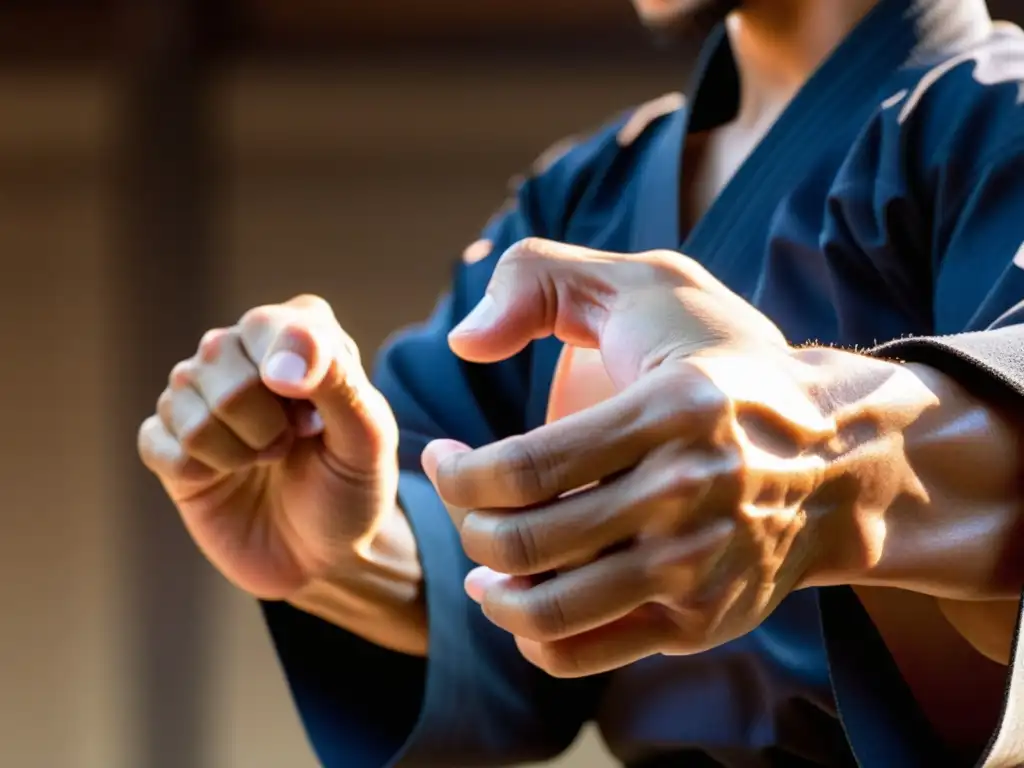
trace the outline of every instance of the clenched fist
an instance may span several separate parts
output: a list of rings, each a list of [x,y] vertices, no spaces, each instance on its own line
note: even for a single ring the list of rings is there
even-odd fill
[[[397,462],[397,427],[390,408],[365,375],[356,346],[340,326],[327,302],[315,296],[300,296],[285,303],[252,309],[230,328],[213,330],[204,335],[194,356],[176,365],[151,417],[142,424],[137,438],[143,463],[158,476],[200,549],[230,581],[255,596],[271,599],[289,599],[315,581],[343,581],[371,559],[367,552],[380,529],[406,526],[396,508]]]

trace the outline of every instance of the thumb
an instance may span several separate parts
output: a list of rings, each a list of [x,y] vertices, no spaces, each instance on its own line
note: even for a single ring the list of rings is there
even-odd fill
[[[583,347],[596,347],[601,326],[607,316],[608,307],[620,288],[615,279],[621,269],[622,257],[588,249],[539,239],[527,239],[511,247],[498,261],[484,296],[478,304],[449,334],[449,343],[453,351],[465,360],[481,363],[496,362],[513,356],[534,340],[553,335],[567,343]]]
[[[370,383],[361,364],[356,346],[336,322],[297,323],[283,327],[270,344],[261,366],[261,378],[270,391],[284,398],[312,402],[323,425],[323,439],[328,452],[348,466],[368,469],[378,456],[392,448],[397,439],[393,418],[383,397]]]

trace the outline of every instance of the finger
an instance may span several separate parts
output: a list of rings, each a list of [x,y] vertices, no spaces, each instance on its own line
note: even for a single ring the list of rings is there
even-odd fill
[[[526,579],[500,574],[485,568],[474,569],[466,578],[466,591],[472,597],[478,597],[484,613],[490,621],[512,634],[533,640],[548,642],[584,632],[622,617],[645,603],[655,601],[663,588],[645,562],[649,554],[643,546],[610,555],[576,569],[555,576],[538,584]]]
[[[595,347],[598,341],[598,330],[619,288],[614,281],[616,267],[623,258],[612,254],[546,240],[530,238],[515,244],[502,255],[493,273],[485,296],[470,314],[451,332],[450,341],[455,352],[465,359],[477,362],[493,362],[510,357],[525,347],[530,341],[552,335],[577,346]]]
[[[717,423],[730,404],[723,394],[700,372],[682,364],[655,370],[612,398],[522,435],[508,438],[468,452],[445,452],[431,443],[426,452],[438,451],[436,488],[446,503],[466,509],[517,508],[538,504],[635,466],[652,448],[671,441],[686,444],[704,437]]]
[[[248,312],[239,323],[242,343],[250,359],[257,363],[264,383],[275,393],[286,398],[308,400],[314,404],[324,425],[324,441],[329,453],[344,463],[354,467],[365,464],[368,457],[387,456],[397,443],[397,433],[387,405],[380,393],[369,383],[360,361],[357,347],[339,325],[329,305],[318,297],[300,296],[287,304],[260,308]]]
[[[686,354],[723,343],[754,342],[785,346],[784,336],[770,320],[723,285],[694,260],[669,250],[630,254],[616,254],[534,238],[518,242],[500,257],[481,303],[450,333],[449,344],[457,355],[472,362],[485,363],[509,358],[533,340],[553,335],[569,345],[600,349],[610,377],[619,388],[632,381],[644,370],[668,354]]]
[[[645,658],[662,652],[673,645],[674,624],[660,606],[643,606],[617,620],[579,635],[552,642],[542,642],[516,637],[517,646],[526,660],[556,678],[575,678],[599,674],[621,668]]]
[[[438,464],[452,454],[465,452],[471,450],[464,444],[453,440],[445,439],[432,441],[421,455],[421,464],[427,477],[437,490],[438,486]],[[438,493],[456,529],[461,529],[468,510],[449,503]]]
[[[492,622],[515,635],[542,642],[551,642],[582,633],[619,619],[646,603],[677,604],[696,592],[704,578],[727,554],[731,531],[726,525],[709,525],[684,539],[642,541],[629,548],[606,555],[597,560],[539,583],[495,573],[489,569],[477,569],[467,576],[466,588],[471,597],[478,597],[484,613]]]
[[[283,437],[289,429],[289,420],[282,402],[262,384],[257,367],[245,352],[238,329],[227,329],[208,333],[200,344],[192,375],[192,384],[206,402],[214,416],[251,448],[256,451],[264,451]]]
[[[190,386],[165,390],[157,402],[157,413],[170,433],[190,456],[220,472],[231,472],[252,463],[256,457],[255,452],[244,443],[212,414],[208,405],[199,393]]]
[[[138,450],[141,460],[146,467],[166,483],[195,483],[202,484],[218,477],[220,473],[189,455],[180,443],[169,431],[159,416],[153,415],[146,419],[140,427],[137,438]]]
[[[705,294],[716,303],[741,301],[695,261],[677,252],[659,251],[630,254],[611,253],[532,237],[512,246],[500,257],[481,303],[450,333],[449,342],[457,355],[473,362],[494,362],[514,355],[531,341],[553,335],[570,345],[605,349],[608,345],[627,355],[635,366],[666,340],[666,333],[676,341],[689,335],[696,339],[720,336],[719,329],[705,328],[707,318],[691,318],[674,290],[683,286],[693,294]],[[632,317],[645,319],[608,324],[613,314],[622,315],[625,308]],[[649,322],[660,315],[664,322]]]
[[[526,576],[542,574],[593,560],[599,553],[638,535],[658,513],[660,504],[638,492],[632,479],[629,475],[567,496],[542,507],[513,512],[497,510],[471,510],[459,520],[453,519],[459,529],[464,552],[471,561],[503,574]]]
[[[676,536],[706,522],[697,510],[708,503],[712,508],[721,501],[730,502],[728,482],[716,493],[716,480],[731,467],[732,458],[707,451],[682,450],[670,443],[654,451],[633,470],[605,483],[563,497],[544,506],[513,512],[498,510],[473,510],[466,514],[459,529],[463,548],[469,559],[505,575],[539,575],[593,561],[602,553],[638,538],[663,535]]]
[[[474,570],[466,579],[467,594],[480,594],[483,612],[491,622],[514,635],[539,642],[551,642],[588,631],[623,617],[645,603],[654,602],[661,594],[662,587],[644,561],[650,554],[641,547],[610,555],[576,569],[538,583],[485,570]]]

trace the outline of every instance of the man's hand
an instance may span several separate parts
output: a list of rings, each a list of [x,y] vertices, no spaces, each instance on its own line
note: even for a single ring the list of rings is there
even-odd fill
[[[471,573],[466,587],[492,621],[513,633],[525,657],[556,676],[586,675],[612,669],[656,653],[689,655],[752,631],[794,588],[863,578],[884,559],[887,511],[898,501],[925,503],[925,492],[904,452],[904,431],[937,399],[909,370],[897,365],[830,349],[793,350],[770,321],[686,257],[667,251],[625,256],[530,240],[508,251],[498,266],[482,306],[450,336],[453,350],[464,358],[482,363],[510,356],[531,340],[553,334],[570,345],[598,349],[617,395],[528,433],[471,451],[450,441],[435,442],[424,452],[424,466],[453,514],[468,556],[484,567]]]
[[[141,459],[160,479],[199,547],[228,580],[257,597],[286,600],[384,645],[419,653],[426,648],[425,618],[419,600],[419,568],[412,533],[396,505],[397,467],[397,428],[388,404],[365,376],[356,347],[337,322],[329,305],[318,297],[300,296],[286,303],[251,309],[233,327],[209,331],[194,356],[176,365],[151,417],[142,424],[138,437]]]

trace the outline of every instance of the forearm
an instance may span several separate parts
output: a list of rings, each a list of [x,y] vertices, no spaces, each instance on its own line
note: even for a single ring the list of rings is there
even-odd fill
[[[918,493],[902,493],[883,514],[884,544],[880,558],[850,580],[852,584],[895,587],[955,600],[1018,600],[1024,580],[1024,530],[1020,495],[1022,458],[1019,425],[1006,413],[983,403],[950,378],[933,369],[915,365],[906,367],[922,390],[919,396],[931,402],[903,433],[904,445],[892,447],[903,456],[893,458],[892,466],[903,462],[913,474]]]
[[[372,541],[349,560],[339,564],[331,578],[318,580],[309,584],[288,601],[293,606],[323,619],[382,647],[416,656],[426,656],[428,642],[428,634],[422,575],[415,539],[404,513],[397,508],[394,514],[389,516]]]
[[[864,442],[840,460],[846,478],[859,488],[883,487],[887,482],[899,490],[883,508],[848,508],[839,516],[849,527],[834,538],[837,548],[823,554],[812,580],[819,586],[849,584],[863,597],[889,594],[885,587],[933,596],[947,622],[981,654],[1006,664],[1024,577],[1024,530],[1020,497],[1022,460],[1020,424],[1008,411],[992,407],[937,370],[918,365],[892,366],[882,375],[870,370],[861,380],[849,379],[850,361],[817,352],[829,370],[829,404],[847,425],[856,424]],[[887,616],[875,616],[873,599],[864,603],[881,628],[892,630]]]

